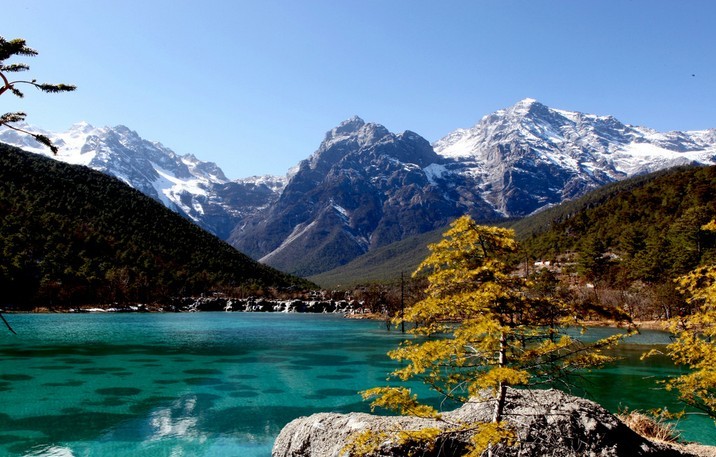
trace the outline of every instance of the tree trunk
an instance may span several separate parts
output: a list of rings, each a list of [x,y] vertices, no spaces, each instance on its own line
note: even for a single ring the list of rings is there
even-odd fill
[[[495,406],[493,413],[492,423],[496,423],[502,421],[503,412],[504,410],[507,386],[505,382],[500,382],[498,388]],[[500,348],[498,362],[498,366],[503,367],[506,365],[506,355],[507,343],[506,336],[503,332],[500,337]],[[493,446],[491,442],[488,446],[487,453],[488,457],[493,457]]]
[[[493,414],[492,422],[496,423],[501,421],[504,409],[507,385],[503,382],[499,383],[495,407]],[[500,337],[500,349],[498,363],[499,367],[504,367],[506,364],[506,353],[507,345],[506,336],[503,332]]]

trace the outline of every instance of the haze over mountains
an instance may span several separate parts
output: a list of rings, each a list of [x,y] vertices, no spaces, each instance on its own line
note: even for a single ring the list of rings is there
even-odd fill
[[[384,127],[353,116],[328,132],[316,151],[282,177],[258,177],[229,181],[215,163],[201,161],[192,155],[179,156],[159,143],[142,139],[127,127],[95,128],[83,122],[62,133],[43,132],[61,148],[57,159],[90,167],[112,175],[170,207],[251,256],[281,270],[306,276],[335,268],[372,249],[446,225],[450,220],[467,212],[480,221],[522,216],[579,196],[606,183],[676,165],[716,163],[716,130],[660,133],[648,128],[627,125],[610,116],[599,116],[550,108],[532,99],[525,99],[506,109],[485,116],[471,129],[457,129],[432,145],[415,132],[391,133]],[[51,153],[29,137],[9,130],[0,130],[0,141],[47,155]]]

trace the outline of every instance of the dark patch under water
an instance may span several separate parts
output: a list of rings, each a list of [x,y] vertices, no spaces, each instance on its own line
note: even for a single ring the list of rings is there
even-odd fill
[[[392,383],[385,380],[398,365],[384,354],[395,347],[406,336],[387,332],[381,322],[345,320],[335,316],[247,314],[243,313],[193,313],[189,314],[13,315],[13,321],[21,331],[17,336],[0,333],[0,352],[5,368],[0,375],[0,455],[110,455],[118,457],[164,455],[268,457],[273,440],[283,426],[292,419],[321,411],[369,411],[369,404],[360,400],[359,391]],[[672,394],[663,392],[656,381],[679,372],[664,359],[639,360],[643,347],[622,352],[619,364],[584,375],[583,393],[611,408],[650,409],[667,406],[671,411],[680,409]],[[716,444],[713,422],[688,419],[680,424],[686,438]],[[412,391],[423,396],[429,393],[422,385],[411,384]]]

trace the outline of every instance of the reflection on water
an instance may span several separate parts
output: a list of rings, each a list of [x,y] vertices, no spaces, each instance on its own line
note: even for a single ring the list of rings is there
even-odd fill
[[[397,366],[384,355],[404,338],[398,333],[387,333],[381,322],[349,321],[333,316],[222,313],[114,315],[11,315],[17,334],[0,333],[0,403],[0,455],[87,456],[269,456],[273,439],[289,420],[319,411],[368,411],[357,392],[384,383],[387,373]],[[625,406],[644,409],[667,406],[672,410],[679,407],[672,396],[661,390],[657,381],[680,372],[664,358],[638,359],[648,345],[667,343],[664,333],[645,332],[632,341],[641,345],[619,348],[620,363],[582,375],[580,394],[593,398],[612,410]],[[713,423],[689,419],[683,424],[687,429],[686,437],[716,444]],[[610,333],[610,329],[592,329],[586,337],[598,338]],[[424,387],[412,385],[417,392],[426,393]]]
[[[171,407],[157,409],[152,412],[149,419],[150,431],[150,436],[146,439],[149,441],[154,441],[169,437],[183,437],[183,439],[206,441],[207,436],[201,433],[197,427],[198,419],[195,414],[197,405],[197,396],[188,396],[174,402]]]
[[[61,446],[51,445],[39,445],[41,446],[36,446],[29,450],[26,456],[31,457],[74,457],[75,455],[70,448]]]

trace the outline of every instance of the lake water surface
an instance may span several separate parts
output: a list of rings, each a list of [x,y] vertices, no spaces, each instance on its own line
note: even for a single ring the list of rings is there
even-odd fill
[[[357,392],[386,382],[386,375],[397,366],[384,354],[404,338],[399,332],[387,332],[381,322],[348,320],[332,315],[226,313],[190,313],[186,314],[60,314],[7,316],[18,335],[0,332],[0,455],[23,456],[209,456],[268,457],[278,431],[291,419],[321,411],[369,411]],[[618,364],[584,375],[582,393],[613,411],[621,407],[648,409],[667,406],[671,410],[681,409],[672,394],[663,391],[656,381],[680,372],[663,358],[638,359],[650,344],[664,344],[666,336],[657,332],[646,332],[618,351],[622,359]],[[685,438],[716,445],[714,422],[702,417],[690,417],[679,424]]]

